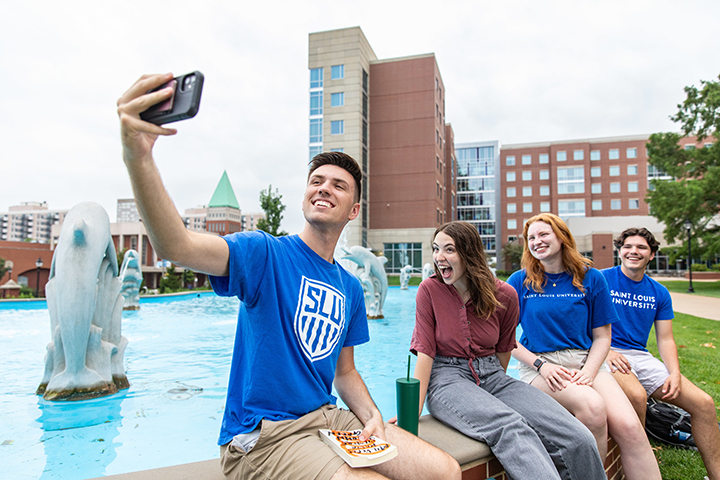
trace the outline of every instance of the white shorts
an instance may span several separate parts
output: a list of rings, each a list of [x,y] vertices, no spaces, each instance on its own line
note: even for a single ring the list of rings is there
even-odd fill
[[[663,362],[656,358],[650,353],[646,351],[631,349],[624,349],[612,348],[612,350],[625,356],[631,367],[632,373],[634,373],[646,391],[648,396],[651,395],[662,386],[670,374]]]
[[[575,369],[580,370],[585,364],[589,351],[577,349],[567,349],[553,352],[535,353],[538,357],[550,363],[563,366],[569,369]],[[534,366],[530,366],[522,362],[518,362],[519,368],[519,374],[520,380],[529,384],[540,374]],[[611,372],[604,361],[603,362],[598,372]]]

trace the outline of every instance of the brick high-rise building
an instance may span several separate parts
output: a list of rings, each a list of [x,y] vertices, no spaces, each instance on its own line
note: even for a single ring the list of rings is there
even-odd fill
[[[388,260],[387,271],[397,273],[402,266],[409,264],[418,269],[431,260],[431,234],[438,225],[453,218],[454,188],[449,187],[448,178],[454,178],[453,145],[446,140],[452,137],[452,128],[445,123],[445,89],[434,54],[429,54],[390,59],[377,59],[367,40],[359,27],[309,34],[310,99],[310,158],[323,151],[340,150],[356,158],[363,168],[364,185],[359,218],[349,224],[348,244],[365,246],[384,253]]]

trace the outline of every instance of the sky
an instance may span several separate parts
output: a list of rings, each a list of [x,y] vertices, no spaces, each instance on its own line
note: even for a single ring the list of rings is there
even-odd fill
[[[687,85],[700,85],[700,80],[717,80],[720,73],[720,4],[717,0],[499,1],[269,1],[67,1],[40,0],[33,2],[5,2],[0,17],[0,212],[26,201],[46,201],[51,209],[68,209],[85,200],[100,203],[114,222],[117,198],[131,198],[132,191],[121,156],[116,101],[143,73],[187,73],[198,69],[206,76],[200,111],[194,119],[174,124],[180,133],[157,141],[154,155],[165,184],[179,211],[208,203],[223,171],[227,171],[243,213],[259,211],[259,190],[277,187],[286,207],[282,228],[296,234],[303,226],[301,206],[308,155],[309,111],[308,34],[314,32],[360,26],[379,59],[435,53],[446,90],[446,120],[453,125],[456,143],[493,140],[506,144],[643,134],[680,129],[668,118],[677,111]]]

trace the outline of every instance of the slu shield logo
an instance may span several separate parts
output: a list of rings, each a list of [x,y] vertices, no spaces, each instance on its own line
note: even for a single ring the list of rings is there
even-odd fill
[[[345,323],[345,297],[341,292],[329,285],[321,282],[303,277],[299,294],[299,299],[294,321],[294,330],[304,354],[312,361],[320,360],[330,355],[340,339]]]

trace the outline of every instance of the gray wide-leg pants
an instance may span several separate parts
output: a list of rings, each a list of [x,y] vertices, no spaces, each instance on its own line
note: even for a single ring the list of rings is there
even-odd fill
[[[606,480],[603,464],[599,455],[594,437],[587,428],[556,401],[536,388],[507,376],[495,354],[473,360],[473,366],[480,380],[478,386],[466,359],[436,356],[433,364],[426,401],[429,412],[438,420],[468,436],[486,443],[512,479],[522,480],[527,479]]]

